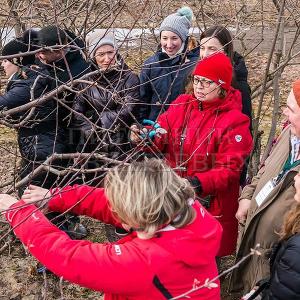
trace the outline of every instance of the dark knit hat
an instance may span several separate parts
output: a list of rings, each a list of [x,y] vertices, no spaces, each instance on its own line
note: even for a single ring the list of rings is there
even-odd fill
[[[226,90],[230,89],[232,78],[233,68],[230,60],[224,53],[220,52],[219,53],[215,53],[211,55],[200,60],[195,69],[192,75],[197,75],[205,77],[208,79],[212,80]]]
[[[300,108],[300,80],[296,80],[293,84],[293,86],[292,87],[295,98],[298,105]]]
[[[38,31],[38,45],[44,47],[48,47],[58,45],[63,45],[67,44],[67,37],[65,32],[57,26],[51,25],[46,27],[45,27]]]
[[[2,52],[2,56],[15,55],[15,54],[24,53],[35,50],[34,42],[36,38],[36,32],[32,30],[26,30],[21,38],[16,38],[7,43],[3,48]],[[29,65],[34,64],[35,60],[35,55],[28,55],[26,56],[13,58],[9,59],[11,62],[15,64],[20,66],[25,65]]]
[[[187,7],[183,7],[176,12],[166,17],[161,24],[159,31],[160,35],[162,31],[169,31],[173,32],[179,36],[184,43],[186,39],[187,39],[192,22],[193,13],[191,9],[191,8]]]

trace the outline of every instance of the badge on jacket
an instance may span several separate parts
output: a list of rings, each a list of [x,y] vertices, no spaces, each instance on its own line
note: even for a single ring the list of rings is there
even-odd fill
[[[265,200],[273,190],[275,188],[275,184],[272,179],[268,181],[256,196],[255,199],[258,206],[259,207]]]

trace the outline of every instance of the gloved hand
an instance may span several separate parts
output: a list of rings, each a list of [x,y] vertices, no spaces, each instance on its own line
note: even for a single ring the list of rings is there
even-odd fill
[[[153,139],[156,135],[160,135],[165,134],[168,132],[163,128],[161,128],[160,124],[153,121],[151,120],[145,119],[142,121],[142,125],[145,125],[144,129],[145,128],[147,129],[147,133],[142,133],[141,136],[143,138],[148,137],[151,139]]]
[[[136,124],[131,125],[130,130],[131,130],[130,137],[130,141],[134,143],[137,143],[145,138],[154,139],[155,136],[159,136],[167,133],[167,131],[161,127],[158,123],[154,122],[155,121],[145,119],[142,122],[143,127],[138,127],[138,125]]]

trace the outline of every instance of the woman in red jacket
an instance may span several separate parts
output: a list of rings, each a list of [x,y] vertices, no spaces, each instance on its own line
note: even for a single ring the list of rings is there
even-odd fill
[[[215,218],[219,220],[223,227],[223,232],[221,248],[217,256],[223,256],[231,254],[235,250],[238,225],[235,215],[238,207],[239,183],[240,174],[245,160],[252,148],[252,139],[249,129],[249,118],[241,112],[242,105],[240,92],[231,87],[232,75],[232,66],[229,58],[224,53],[217,53],[202,59],[197,65],[193,73],[193,94],[185,94],[180,96],[172,103],[167,112],[159,116],[157,123],[150,130],[150,134],[145,138],[149,140],[151,134],[156,133],[150,151],[162,152],[169,165],[181,176],[188,179],[194,187],[201,202]],[[141,141],[140,134],[145,135],[145,130],[133,125],[131,137],[132,142],[137,143]],[[155,131],[155,127],[160,127]]]
[[[21,201],[4,194],[0,195],[0,210],[6,210],[6,217],[16,234],[34,256],[52,272],[65,279],[88,288],[105,292],[105,300],[160,300],[173,298],[203,284],[217,275],[215,257],[219,248],[222,230],[220,225],[198,202],[194,202],[194,192],[188,181],[180,177],[160,160],[151,160],[120,166],[109,171],[105,181],[105,190],[87,186],[78,186],[54,189],[50,191],[39,187],[32,186],[25,192]],[[108,223],[120,226],[120,223],[132,233],[115,244],[102,244],[85,241],[71,240],[66,234],[50,223],[36,206],[29,204],[33,202],[42,207],[46,205],[50,211],[64,212],[70,210],[76,214],[84,214]],[[189,294],[191,299],[215,300],[220,299],[219,281],[214,285],[196,290]]]

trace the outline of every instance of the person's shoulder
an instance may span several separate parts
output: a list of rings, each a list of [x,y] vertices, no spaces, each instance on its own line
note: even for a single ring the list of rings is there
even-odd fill
[[[177,104],[181,103],[182,104],[190,103],[191,101],[195,101],[195,98],[190,94],[180,94],[172,103],[172,104],[176,103]]]
[[[81,66],[81,67],[86,69],[90,69],[90,65],[84,58],[79,50],[74,50],[76,51],[70,50],[66,55],[66,59],[70,66],[71,67],[76,67]]]
[[[36,78],[38,76],[42,77],[49,76],[50,76],[49,70],[45,67],[41,66],[37,64],[33,64],[35,65],[31,65],[28,67],[23,67],[22,70],[27,76],[27,77],[32,78]]]
[[[238,64],[245,65],[245,60],[244,58],[241,54],[236,51],[234,51],[233,58],[234,65],[240,65]]]
[[[237,130],[242,133],[248,132],[250,137],[249,121],[250,123],[249,117],[241,112],[241,111],[237,109],[233,109],[231,110],[225,111],[222,113],[220,113],[220,117],[218,120],[218,124],[219,128],[223,128],[224,132],[227,132],[227,130]]]
[[[188,94],[180,94],[175,100],[170,103],[170,109],[172,106],[172,111],[175,109],[180,111],[184,110],[186,111],[195,100],[192,95]]]
[[[274,142],[273,147],[274,149],[274,147],[279,145],[280,146],[282,145],[284,147],[289,144],[290,138],[290,125],[287,125],[282,131],[280,135],[276,138]]]
[[[240,109],[236,108],[233,108],[233,109],[226,111],[224,114],[226,117],[231,119],[234,120],[238,121],[243,122],[246,120],[249,120],[249,117],[243,113]]]
[[[199,60],[200,54],[200,46],[198,46],[188,51],[187,56],[187,57],[189,60],[194,62]]]
[[[133,85],[139,85],[140,83],[140,79],[138,75],[134,72],[131,70],[128,76],[128,82]]]
[[[221,237],[222,231],[223,231],[221,226],[219,222],[200,204],[196,199],[192,207],[194,208],[196,212],[196,216],[195,221],[190,225],[192,226],[187,226],[188,228],[193,227],[197,228],[197,232],[198,231],[202,232],[205,236],[211,235],[215,235]]]
[[[283,266],[287,266],[294,269],[300,270],[300,262],[299,258],[300,252],[300,235],[299,233],[292,236],[284,243],[283,243],[281,247],[283,247],[283,251],[282,255],[280,259],[280,264]]]
[[[248,72],[244,58],[242,55],[235,51],[233,57],[233,61],[234,65],[233,65],[235,73],[236,79],[238,81],[243,80],[247,80]]]
[[[293,248],[300,253],[300,233],[299,233],[297,234],[296,234],[289,238],[287,242],[286,247],[291,247]],[[300,261],[299,262],[300,264]]]
[[[11,89],[15,87],[30,86],[37,76],[28,68],[23,68],[25,67],[21,68],[19,72],[15,73],[9,82],[10,87]]]
[[[123,70],[123,73],[127,80],[138,81],[139,81],[139,77],[131,68],[127,67],[127,68]]]
[[[148,65],[154,63],[158,63],[159,61],[159,57],[157,52],[153,54],[146,59],[145,60],[143,64],[144,65]]]

